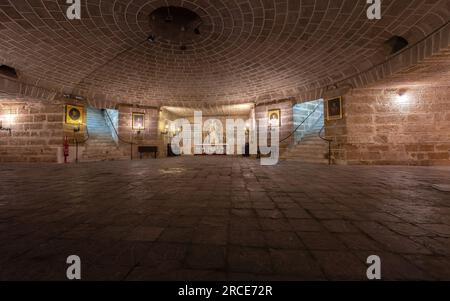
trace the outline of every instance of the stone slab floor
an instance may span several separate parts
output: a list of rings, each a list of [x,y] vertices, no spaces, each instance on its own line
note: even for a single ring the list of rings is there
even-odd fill
[[[450,194],[433,189],[431,184],[450,184],[450,168],[402,167],[325,166],[283,162],[275,167],[261,167],[255,159],[212,157],[197,157],[123,162],[103,162],[65,166],[48,164],[28,165],[0,165],[0,280],[66,280],[66,258],[70,255],[81,256],[82,280],[366,280],[366,260],[369,255],[379,255],[382,261],[382,278],[388,280],[450,280]]]

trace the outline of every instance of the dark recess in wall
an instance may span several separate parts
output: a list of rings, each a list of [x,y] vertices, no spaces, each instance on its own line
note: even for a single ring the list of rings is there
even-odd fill
[[[1,75],[12,78],[17,79],[18,77],[17,73],[15,69],[9,66],[5,65],[0,65],[0,75]]]
[[[409,42],[404,38],[400,36],[393,36],[384,43],[384,47],[386,55],[391,55],[396,53],[403,49],[409,45]]]

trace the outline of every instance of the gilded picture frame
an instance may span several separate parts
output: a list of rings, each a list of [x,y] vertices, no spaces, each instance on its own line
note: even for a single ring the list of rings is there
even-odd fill
[[[84,108],[83,106],[73,105],[67,104],[65,110],[65,123],[71,125],[81,125],[83,124],[84,116]]]
[[[339,120],[343,118],[343,101],[342,97],[337,97],[326,100],[326,119],[329,121],[335,120]]]
[[[132,116],[132,129],[135,130],[141,131],[145,129],[145,114],[143,113],[133,113]]]
[[[269,125],[272,126],[281,126],[281,110],[279,109],[273,109],[268,111],[268,117]]]

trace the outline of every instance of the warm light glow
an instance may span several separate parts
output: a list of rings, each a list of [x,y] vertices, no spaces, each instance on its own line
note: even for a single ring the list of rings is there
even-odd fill
[[[229,108],[232,110],[242,111],[249,110],[252,108],[253,104],[249,103],[244,103],[246,104],[241,104],[229,105]]]
[[[279,120],[269,119],[269,126],[274,127],[280,126],[279,125]]]
[[[398,95],[396,96],[396,100],[397,104],[402,105],[408,104],[410,102],[410,98],[408,94],[404,93],[405,94]]]
[[[0,116],[0,120],[2,121],[2,126],[9,126],[13,124],[15,120],[15,115],[11,114],[6,114],[2,116]]]

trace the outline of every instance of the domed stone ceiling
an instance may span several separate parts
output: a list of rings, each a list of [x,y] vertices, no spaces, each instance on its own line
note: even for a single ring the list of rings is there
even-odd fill
[[[412,45],[450,20],[450,2],[446,0],[399,0],[383,1],[383,19],[369,21],[366,16],[367,6],[366,0],[173,0],[82,0],[82,20],[68,20],[65,14],[67,8],[66,1],[51,0],[41,1],[12,0],[0,2],[0,63],[12,66],[18,70],[20,81],[66,93],[107,99],[117,102],[166,105],[176,105],[192,103],[245,103],[267,99],[293,97],[305,90],[327,86],[367,69],[385,60],[387,56],[382,45],[393,36],[402,36]],[[201,25],[187,28],[189,38],[176,36],[172,39],[156,33],[151,16],[157,10],[168,6],[186,9],[198,17],[189,20]],[[150,35],[155,35],[152,43],[147,40]]]

